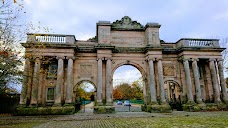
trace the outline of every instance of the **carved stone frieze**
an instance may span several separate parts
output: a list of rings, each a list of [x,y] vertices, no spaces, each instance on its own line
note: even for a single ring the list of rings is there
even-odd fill
[[[175,76],[175,66],[173,64],[165,63],[163,65],[163,75],[166,76]]]
[[[136,21],[132,21],[130,17],[126,16],[125,16],[120,20],[116,20],[116,22],[113,22],[112,27],[112,29],[127,29],[127,30],[131,29],[135,30],[136,29],[143,29],[144,28],[141,24]]]

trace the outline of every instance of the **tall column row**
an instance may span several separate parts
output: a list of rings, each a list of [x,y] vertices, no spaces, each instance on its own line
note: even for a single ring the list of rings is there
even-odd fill
[[[43,74],[41,66],[41,61],[39,57],[35,57],[34,62],[34,67],[32,72],[31,60],[28,58],[26,58],[24,70],[23,76],[24,75],[21,93],[20,98],[20,105],[26,106],[26,105],[28,101],[26,100],[30,100],[30,105],[33,106],[37,106],[42,104],[43,102],[42,100],[44,96],[42,95],[44,90],[43,89]],[[54,100],[54,106],[61,106],[61,101],[62,95],[61,90],[64,83],[64,61],[65,57],[56,57],[58,61],[57,77],[55,89]],[[66,96],[65,103],[68,104],[72,104],[73,102],[72,95],[73,97],[73,57],[66,57],[68,61],[67,75],[66,82],[67,80],[66,91]]]
[[[155,77],[154,68],[154,64],[155,60],[154,58],[150,58],[149,60],[148,58],[149,68],[149,74],[150,84],[149,82],[150,89],[151,101],[151,105],[158,104],[157,102],[156,93]],[[157,63],[158,73],[158,78],[160,79],[158,79],[160,94],[160,100],[161,104],[166,104],[165,94],[164,90],[164,86],[163,71],[162,60],[160,59],[156,59]]]
[[[220,59],[218,62],[218,72],[216,69],[216,63],[217,63],[216,59],[209,59],[209,65],[211,77],[212,84],[213,88],[214,102],[217,103],[221,103],[219,85],[219,79],[220,81],[221,89],[223,100],[226,103],[228,103],[228,97],[226,91],[225,80],[224,82],[223,67],[222,62]],[[199,77],[200,78],[199,72],[199,68],[197,64],[198,59],[183,59],[183,60],[185,75],[187,90],[188,103],[194,103],[194,101],[192,91],[192,87],[190,71],[189,64],[189,60],[192,61],[192,67],[193,71],[195,88],[196,94],[196,102],[199,103],[203,103],[201,96],[202,98],[200,83]]]
[[[103,105],[102,100],[102,91],[103,79],[102,68],[103,60],[106,60],[105,72],[105,76],[106,80],[105,78],[106,87],[105,85],[106,89],[106,105],[111,105],[111,106],[113,105],[112,101],[113,103],[112,97],[111,76],[111,59],[109,58],[99,58],[97,59],[98,63],[98,71],[97,69],[98,74],[97,89],[97,101],[98,105]]]

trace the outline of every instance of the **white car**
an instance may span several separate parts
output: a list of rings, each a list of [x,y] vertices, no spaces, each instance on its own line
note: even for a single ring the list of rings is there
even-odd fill
[[[124,106],[131,106],[131,105],[130,101],[124,101]]]

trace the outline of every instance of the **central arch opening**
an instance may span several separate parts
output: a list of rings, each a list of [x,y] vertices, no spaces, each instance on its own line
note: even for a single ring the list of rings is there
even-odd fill
[[[144,83],[142,74],[135,66],[131,65],[122,65],[117,68],[116,69],[113,74],[113,97],[115,109],[116,112],[129,112],[127,111],[136,112],[141,111],[141,106],[144,102],[143,88],[145,84]]]

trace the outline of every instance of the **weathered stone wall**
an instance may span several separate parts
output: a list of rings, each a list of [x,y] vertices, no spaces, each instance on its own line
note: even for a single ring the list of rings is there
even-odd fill
[[[111,34],[110,41],[113,46],[122,47],[145,47],[146,45],[145,36],[145,32],[129,31],[111,31]]]

